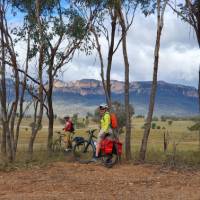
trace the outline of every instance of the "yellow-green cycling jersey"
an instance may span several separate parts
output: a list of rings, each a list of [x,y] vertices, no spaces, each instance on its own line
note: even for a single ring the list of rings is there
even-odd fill
[[[111,121],[109,112],[105,112],[101,119],[100,124],[101,128],[100,126],[101,130],[102,130],[106,133],[108,133],[110,128],[110,125]]]

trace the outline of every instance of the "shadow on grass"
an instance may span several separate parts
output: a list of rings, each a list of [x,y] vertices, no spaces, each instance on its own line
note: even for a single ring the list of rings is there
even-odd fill
[[[5,171],[9,172],[9,171],[21,169],[36,168],[42,168],[47,166],[55,162],[63,161],[66,162],[71,162],[73,161],[73,157],[71,154],[67,155],[63,152],[55,152],[50,155],[49,154],[47,151],[43,150],[38,150],[40,151],[35,151],[31,160],[27,158],[29,157],[28,156],[26,152],[21,152],[17,153],[16,159],[14,163],[11,163],[5,160],[0,158],[0,171]]]

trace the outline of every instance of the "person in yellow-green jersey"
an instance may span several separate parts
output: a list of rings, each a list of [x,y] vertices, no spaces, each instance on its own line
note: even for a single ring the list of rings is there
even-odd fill
[[[100,130],[98,136],[96,147],[96,151],[95,156],[93,160],[94,162],[97,161],[99,154],[101,146],[101,142],[104,138],[106,134],[112,133],[111,124],[111,120],[110,115],[107,104],[101,104],[99,107],[99,113],[101,118],[100,121]]]

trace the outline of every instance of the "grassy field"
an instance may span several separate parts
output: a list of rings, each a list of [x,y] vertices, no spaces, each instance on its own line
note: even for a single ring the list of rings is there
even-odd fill
[[[168,121],[155,121],[156,125],[156,128],[151,130],[148,144],[147,161],[157,163],[166,163],[176,165],[181,165],[200,166],[200,159],[199,142],[198,133],[189,131],[188,128],[195,122],[189,121],[173,121],[171,125],[169,125]],[[138,160],[139,149],[143,133],[144,118],[134,118],[132,122],[132,147],[134,160]],[[31,129],[29,125],[31,123],[31,119],[24,119],[21,129],[19,141],[19,150],[18,157],[27,151],[29,136],[30,138]],[[35,157],[38,157],[38,155],[41,155],[41,152],[45,152],[47,139],[47,134],[48,128],[47,119],[43,119],[43,127],[38,134],[35,143],[34,147]],[[88,128],[76,130],[76,136],[82,136],[87,137],[86,130],[93,127],[98,127],[98,125],[92,122],[90,123]],[[164,133],[168,132],[169,143],[167,152],[164,153],[163,146],[163,137]],[[55,122],[54,131],[62,131],[63,125],[57,119]],[[123,133],[120,137],[123,142],[125,134]],[[54,134],[54,138],[56,138],[58,134]]]

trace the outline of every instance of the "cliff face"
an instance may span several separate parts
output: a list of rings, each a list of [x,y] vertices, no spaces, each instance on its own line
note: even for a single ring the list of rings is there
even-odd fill
[[[104,92],[102,84],[100,81],[92,79],[82,79],[84,80],[79,80],[72,82],[70,82],[66,83],[62,81],[56,80],[54,84],[54,90],[57,91],[69,92],[70,93],[79,94],[83,96],[90,95],[104,95]],[[198,96],[197,90],[193,87],[190,87],[182,85],[172,84],[161,81],[159,81],[158,84],[158,92],[167,95],[171,95],[175,96],[178,95],[188,97],[192,97],[197,98]],[[149,95],[151,90],[151,82],[131,82],[130,85],[130,92],[133,93],[131,92],[138,94],[145,94]],[[124,82],[113,80],[111,83],[112,93],[115,94],[123,94],[124,90]]]

